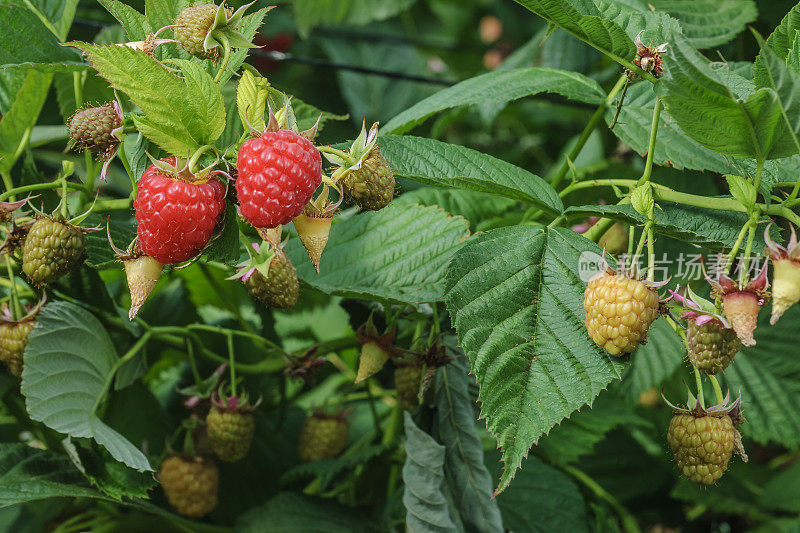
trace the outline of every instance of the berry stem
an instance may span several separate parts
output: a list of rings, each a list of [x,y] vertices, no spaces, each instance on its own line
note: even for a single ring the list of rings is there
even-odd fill
[[[39,190],[57,189],[62,187],[61,180],[52,182],[31,184],[10,189],[0,195],[0,201],[4,201],[11,198],[17,194],[27,192]],[[83,186],[71,182],[67,182],[67,188],[74,190],[83,190]]]
[[[189,160],[187,166],[189,173],[194,174],[197,163],[201,156],[206,152],[214,149],[214,145],[203,145],[195,151]]]
[[[698,369],[693,364],[693,368],[696,382],[697,394],[697,399],[701,407],[705,408],[704,396],[702,382],[702,378],[700,373]]]
[[[620,518],[623,530],[627,533],[637,533],[641,531],[635,517],[611,494],[587,474],[574,466],[567,464],[559,465],[561,469],[582,483],[596,496],[600,499],[606,502],[616,511]]]
[[[229,42],[226,36],[221,32],[217,37],[223,46],[223,56],[222,61],[220,67],[213,80],[215,83],[219,82],[223,74],[227,68],[228,63],[230,58],[231,51],[231,47]]]
[[[652,222],[648,222],[649,225],[647,229],[647,238],[648,260],[648,278],[650,281],[654,281],[655,269],[655,262],[654,235]]]
[[[608,107],[612,104],[614,99],[623,88],[628,78],[624,73],[618,80],[607,96],[604,102],[599,106],[586,125],[575,144],[570,151],[564,158],[563,162],[557,173],[550,182],[552,187],[557,189],[560,184],[566,176],[569,170],[569,161],[574,161],[578,156],[594,130],[598,125],[602,119]]]
[[[640,256],[643,250],[645,243],[648,239],[648,233],[652,231],[652,221],[648,221],[643,228],[638,242],[637,247],[635,252],[631,258],[631,263],[629,266],[633,267],[633,262]]]
[[[187,337],[186,342],[186,348],[187,354],[194,379],[196,384],[202,383],[202,379],[199,372],[194,354],[194,347],[192,339]]]
[[[106,379],[102,393],[98,396],[92,409],[91,413],[95,414],[102,401],[105,397],[110,387],[111,383],[119,368],[137,354],[146,344],[150,339],[152,335],[152,330],[149,330],[144,333],[132,347],[120,358],[116,362],[106,378]]]
[[[67,203],[67,198],[68,192],[67,181],[66,176],[62,176],[60,182],[61,180],[61,200],[60,205],[61,211],[61,215],[65,220],[68,218]]]
[[[708,376],[712,384],[715,394],[716,400],[718,404],[722,404],[724,401],[724,397],[720,386],[715,376],[712,374]]]
[[[653,118],[651,126],[648,149],[645,168],[643,175],[638,181],[637,185],[644,184],[650,180],[652,172],[654,155],[656,144],[659,121],[662,105],[661,100],[657,97],[655,104],[653,114]]]
[[[724,267],[723,272],[727,273],[734,260],[736,255],[738,252],[751,224],[751,220],[748,220],[743,226],[738,235],[733,247],[727,257]]]
[[[330,146],[317,146],[318,150],[322,153],[328,153],[339,157],[347,162],[351,166],[355,164],[356,160],[348,153],[342,150],[334,148]]]
[[[750,220],[747,241],[739,275],[739,282],[740,286],[743,286],[747,280],[749,272],[748,271],[753,242],[755,237],[757,221],[760,214],[756,208]]]
[[[10,296],[12,305],[11,306],[12,318],[16,320],[22,318],[23,314],[18,297],[16,282],[9,256],[11,254],[5,253],[5,261],[10,283]]]
[[[227,339],[227,344],[229,360],[229,368],[231,380],[231,395],[236,398],[236,383],[235,360],[233,335],[229,333],[226,335]]]

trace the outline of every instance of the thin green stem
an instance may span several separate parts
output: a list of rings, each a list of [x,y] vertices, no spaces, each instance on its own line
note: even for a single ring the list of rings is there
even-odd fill
[[[569,165],[568,161],[574,161],[578,156],[594,130],[601,121],[606,110],[611,104],[616,96],[623,88],[627,79],[627,75],[622,75],[608,94],[604,102],[599,106],[586,125],[575,144],[566,156],[559,170],[551,181],[551,185],[556,189],[567,174],[569,169]]]
[[[229,362],[229,369],[231,380],[231,395],[235,397],[236,395],[236,383],[235,360],[233,335],[229,333],[226,335],[227,339],[227,343]]]
[[[734,260],[736,255],[738,252],[751,224],[749,219],[742,227],[732,248],[730,252],[727,257],[723,272],[727,273]]]
[[[647,237],[648,259],[648,280],[654,281],[655,269],[655,260],[654,237],[653,226],[651,222],[647,230]]]
[[[749,224],[749,228],[746,246],[740,269],[739,278],[739,282],[740,286],[744,285],[748,277],[749,262],[756,231],[756,223],[753,223],[751,217],[751,223]],[[755,219],[757,222],[757,214]]]
[[[124,356],[118,359],[111,371],[107,377],[104,385],[103,392],[98,397],[92,409],[92,414],[96,413],[100,404],[110,387],[111,383],[119,368],[138,353],[150,339],[152,335],[152,331],[146,331],[128,351]]]
[[[712,374],[708,376],[712,384],[715,394],[716,400],[718,404],[722,404],[724,401],[724,397],[720,386],[715,376]]]
[[[213,80],[216,84],[221,79],[222,75],[227,68],[231,53],[231,47],[229,42],[227,38],[224,34],[220,34],[218,38],[223,46],[223,56],[222,61],[220,67]]]
[[[382,443],[387,444],[396,440],[399,434],[403,421],[403,410],[398,401],[394,406],[392,410],[388,421],[387,428],[382,437]],[[392,463],[387,480],[387,490],[386,488],[387,501],[391,498],[395,490],[399,473],[399,465]]]
[[[652,224],[649,220],[645,225],[642,231],[637,245],[636,250],[633,255],[633,258],[639,257],[644,249],[644,246],[647,240],[648,235],[648,231],[652,230]]]
[[[11,309],[14,319],[21,319],[24,315],[19,300],[17,291],[16,280],[11,264],[11,262],[8,252],[5,255],[5,261],[10,284]]]
[[[56,189],[61,188],[62,184],[61,179],[57,181],[44,183],[31,184],[10,189],[0,195],[0,201],[4,201],[10,199],[17,194],[27,192],[39,190]],[[83,187],[79,184],[67,182],[67,187],[73,190],[83,190]]]
[[[187,354],[192,372],[196,384],[202,383],[202,379],[199,372],[194,354],[194,347],[193,342],[190,338],[186,338],[186,346]]]
[[[82,71],[77,71],[73,73],[73,87],[75,100],[75,104],[76,110],[83,105],[83,84]]]
[[[644,172],[642,176],[638,181],[640,185],[649,181],[651,177],[658,130],[660,114],[662,106],[661,98],[657,98],[654,109],[649,140],[648,150],[646,158],[646,164]]]
[[[5,188],[7,192],[11,192],[12,193],[7,195],[9,196],[5,196],[8,193],[4,193],[5,197],[14,200],[13,195],[14,197],[13,188],[13,183],[9,172],[2,172],[2,178]]]
[[[627,257],[631,257],[633,253],[633,249],[635,237],[635,225],[630,225],[628,233]]]
[[[595,496],[609,504],[619,516],[623,530],[627,533],[638,533],[641,531],[635,517],[612,495],[586,473],[571,465],[561,465],[560,468],[579,481],[591,491]]]
[[[764,167],[765,162],[764,159],[757,159],[757,166],[756,175],[754,181],[754,186],[757,196],[759,191],[760,182]]]
[[[68,218],[67,201],[68,189],[66,176],[62,176],[61,181],[61,197],[62,195],[61,204],[61,215],[65,220]]]
[[[191,157],[188,162],[188,170],[191,174],[195,172],[195,167],[200,157],[206,152],[215,148],[213,145],[203,145],[193,153]]]
[[[355,164],[355,159],[348,153],[342,150],[334,148],[330,146],[317,146],[318,150],[322,153],[328,153],[340,157],[351,165]]]
[[[700,372],[693,364],[693,368],[696,382],[697,394],[697,399],[699,403],[702,407],[705,407],[704,395],[702,383],[702,378]]]
[[[96,202],[92,208],[92,212],[99,212],[112,211],[125,210],[131,208],[132,198],[122,198],[124,199],[101,200]]]

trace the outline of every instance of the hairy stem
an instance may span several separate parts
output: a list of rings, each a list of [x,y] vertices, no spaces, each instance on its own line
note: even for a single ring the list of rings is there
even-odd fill
[[[638,180],[638,184],[640,185],[649,181],[652,173],[654,155],[656,144],[659,121],[662,104],[661,100],[657,97],[655,104],[652,121],[645,169],[642,177]]]
[[[5,255],[5,261],[10,284],[9,286],[10,290],[11,306],[12,318],[16,320],[22,318],[24,315],[18,297],[16,279],[11,264],[10,258],[8,252]]]
[[[231,47],[229,42],[227,38],[224,34],[220,34],[218,38],[219,38],[223,47],[223,56],[222,61],[220,67],[213,80],[216,84],[221,79],[222,75],[227,68],[231,53]]]
[[[695,377],[696,382],[697,394],[697,399],[699,403],[702,407],[705,407],[704,394],[703,392],[702,379],[701,375],[698,369],[693,365],[693,369]]]
[[[605,101],[600,105],[585,126],[576,143],[564,159],[563,163],[558,172],[551,181],[552,188],[557,188],[566,175],[569,169],[569,165],[568,161],[574,161],[578,156],[594,130],[600,122],[606,110],[611,104],[616,96],[622,89],[627,79],[627,75],[622,75],[608,94]]]
[[[57,181],[44,183],[31,184],[10,189],[0,195],[0,201],[4,201],[10,199],[17,194],[27,192],[39,190],[56,189],[61,188],[62,184],[61,179]],[[83,186],[71,182],[67,182],[67,188],[74,190],[83,190]]]
[[[715,394],[716,400],[718,404],[722,404],[724,401],[724,397],[720,386],[715,376],[712,374],[708,376],[712,384]]]

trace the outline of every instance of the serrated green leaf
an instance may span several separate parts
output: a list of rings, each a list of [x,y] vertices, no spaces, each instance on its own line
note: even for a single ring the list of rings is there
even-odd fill
[[[574,481],[562,471],[546,464],[536,456],[528,458],[512,485],[505,491],[495,497],[503,515],[504,525],[508,531],[523,532],[537,532],[560,531],[575,533],[587,533],[592,530],[586,504],[580,490]],[[497,456],[497,452],[488,452],[487,457]]]
[[[541,178],[507,162],[467,148],[421,137],[388,135],[379,137],[378,144],[382,152],[389,162],[395,175],[430,185],[442,187],[456,187],[489,193],[533,204],[542,209],[552,213],[559,213],[563,208],[563,203],[554,189]]]
[[[55,302],[47,305],[39,314],[25,351],[21,390],[26,399],[26,407],[32,419],[42,422],[50,428],[76,438],[92,438],[107,450],[117,460],[139,471],[152,470],[145,455],[122,436],[99,419],[96,413],[96,408],[107,392],[107,385],[118,359],[115,347],[104,328],[97,319],[79,306],[64,302]]]
[[[36,500],[55,497],[75,498],[80,497],[97,498],[102,496],[95,490],[89,487],[87,482],[81,474],[70,462],[66,456],[49,451],[37,449],[22,443],[0,443],[0,508]]]
[[[590,2],[582,1],[573,6],[566,0],[514,0],[518,3],[550,22],[562,28],[615,60],[628,62],[632,61],[636,52],[636,48],[632,39],[616,22],[603,18],[600,11],[596,5]]]
[[[169,25],[174,24],[177,14],[190,4],[189,0],[145,0],[145,15],[151,27],[156,30]]]
[[[797,338],[792,325],[800,322],[800,308],[794,306],[788,310],[776,327],[769,327],[767,310],[762,310],[759,325],[756,330],[756,346],[743,349],[725,371],[724,378],[733,396],[741,390],[744,406],[744,415],[747,421],[740,429],[743,434],[763,444],[774,442],[791,449],[800,448],[800,368],[797,359],[786,355],[796,352]]]
[[[751,209],[756,204],[757,192],[753,183],[740,176],[734,175],[726,175],[725,177],[728,184],[731,195],[747,209]]]
[[[472,398],[469,393],[469,385],[472,380],[468,375],[468,366],[464,358],[460,357],[437,371],[435,382],[435,399],[440,442],[445,446],[444,474],[451,491],[459,495],[455,505],[465,530],[479,532],[504,532],[503,526],[497,502],[492,497],[492,481],[484,463],[484,454],[477,430]]]
[[[505,468],[497,490],[501,491],[508,486],[529,449],[543,435],[573,411],[592,401],[611,381],[621,377],[624,367],[618,360],[603,352],[589,339],[584,325],[583,294],[585,287],[579,276],[580,255],[584,252],[603,253],[596,244],[570,230],[529,226],[500,228],[475,236],[455,254],[447,269],[445,300],[461,343],[469,358],[480,387],[481,414],[487,421],[487,428],[502,448]]]
[[[774,90],[780,103],[782,112],[782,130],[778,134],[786,146],[782,148],[789,156],[800,152],[800,74],[790,69],[782,59],[774,52],[770,46],[766,45],[760,35],[755,34],[762,47],[759,57],[763,60],[757,62],[753,70],[754,79],[757,87],[765,87]]]
[[[800,29],[800,3],[798,3],[786,14],[779,25],[767,39],[767,45],[782,59],[786,58],[794,44],[796,31]],[[762,59],[757,58],[755,62],[759,63]]]
[[[95,69],[117,89],[127,94],[146,114],[133,116],[134,122],[141,132],[167,152],[184,157],[201,146],[214,143],[224,129],[224,102],[219,88],[197,64],[188,62],[181,63],[185,79],[180,78],[143,52],[123,46],[110,45],[104,46],[77,42],[71,44],[83,50]]]
[[[462,106],[496,103],[503,103],[545,92],[558,94],[572,100],[595,104],[604,102],[605,94],[595,81],[579,73],[547,68],[532,67],[492,72],[474,77],[442,90],[416,104],[393,118],[382,128],[382,133],[400,134],[408,131],[434,114],[444,110]]]
[[[70,456],[73,462],[84,474],[90,482],[106,495],[120,502],[123,497],[132,498],[148,498],[148,491],[156,485],[156,481],[152,473],[146,472],[138,472],[113,459],[103,448],[92,449],[72,443]]]
[[[709,209],[661,201],[658,209],[654,210],[654,229],[656,233],[701,246],[713,251],[730,250],[735,243],[739,232],[748,218],[747,213]],[[621,205],[572,206],[565,210],[566,215],[578,217],[601,216],[640,226],[646,222],[645,217],[636,212],[631,205]],[[763,229],[768,222],[766,218],[759,223],[754,246],[754,250],[761,250],[764,246]]]
[[[248,125],[258,131],[262,131],[266,128],[265,119],[265,115],[268,81],[264,78],[257,78],[249,71],[244,71],[238,83],[236,97],[238,113],[243,125]]]
[[[660,92],[671,115],[686,134],[708,148],[723,154],[760,159],[774,159],[793,155],[796,151],[793,144],[788,144],[785,139],[780,101],[775,91],[769,88],[760,88],[744,99],[737,99],[720,74],[710,67],[710,62],[695,50],[682,35],[676,34],[670,44],[665,57],[666,73],[659,84]]]
[[[23,83],[16,94],[10,110],[0,118],[0,168],[0,172],[4,172],[12,168],[17,159],[13,155],[19,155],[17,150],[28,129],[33,127],[39,116],[48,94],[53,74],[39,72],[35,70],[28,70]]]
[[[38,16],[59,40],[65,40],[71,27],[79,0],[5,0],[5,3],[12,3],[29,9]]]
[[[407,203],[428,206],[439,206],[449,213],[465,218],[470,224],[470,228],[474,229],[479,223],[489,218],[500,216],[517,205],[516,201],[482,192],[459,189],[428,187],[422,187],[413,191],[404,193],[398,198],[392,201],[396,204]]]
[[[263,23],[263,19],[273,7],[267,7],[259,10],[251,14],[244,16],[239,23],[238,30],[248,42],[251,42],[260,27]],[[237,48],[231,54],[227,68],[220,77],[219,82],[219,86],[224,86],[235,74],[247,58],[251,48]]]
[[[754,0],[695,0],[688,2],[681,0],[626,0],[626,6],[644,13],[654,10],[664,12],[679,20],[682,32],[696,48],[712,48],[729,42],[744,29],[747,24],[756,20],[758,13]]]
[[[146,17],[128,5],[118,0],[98,0],[103,7],[121,24],[126,33],[127,41],[143,41],[149,33],[154,35],[155,31],[151,26]]]
[[[467,222],[462,218],[449,216],[441,208],[410,205],[390,205],[380,211],[362,213],[334,223],[321,262],[319,275],[315,271],[298,239],[291,239],[286,247],[286,251],[295,266],[302,281],[324,292],[348,297],[384,299],[413,305],[441,300],[444,283],[444,267],[468,235]]]
[[[426,433],[417,427],[409,413],[404,413],[407,458],[403,470],[404,491],[403,502],[407,512],[406,523],[407,530],[411,533],[434,531],[456,532],[465,530],[458,520],[458,513],[445,494],[444,466],[446,449]]]
[[[6,69],[21,68],[34,68],[43,72],[75,70],[81,70],[89,67],[75,51],[59,45],[58,38],[32,11],[24,7],[12,5],[1,5],[0,10],[0,68]]]
[[[632,10],[621,3],[608,0],[591,0],[602,18],[616,22],[627,34],[631,39],[635,39],[637,34],[645,45],[657,46],[667,41],[672,33],[681,33],[681,27],[678,21],[663,12],[657,12],[650,8],[640,11]]]

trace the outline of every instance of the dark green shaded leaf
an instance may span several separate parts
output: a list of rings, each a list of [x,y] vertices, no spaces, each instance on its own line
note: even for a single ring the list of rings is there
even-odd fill
[[[86,69],[88,66],[74,50],[60,46],[58,39],[42,22],[33,12],[24,7],[12,5],[0,5],[0,68],[33,68],[45,72]]]

